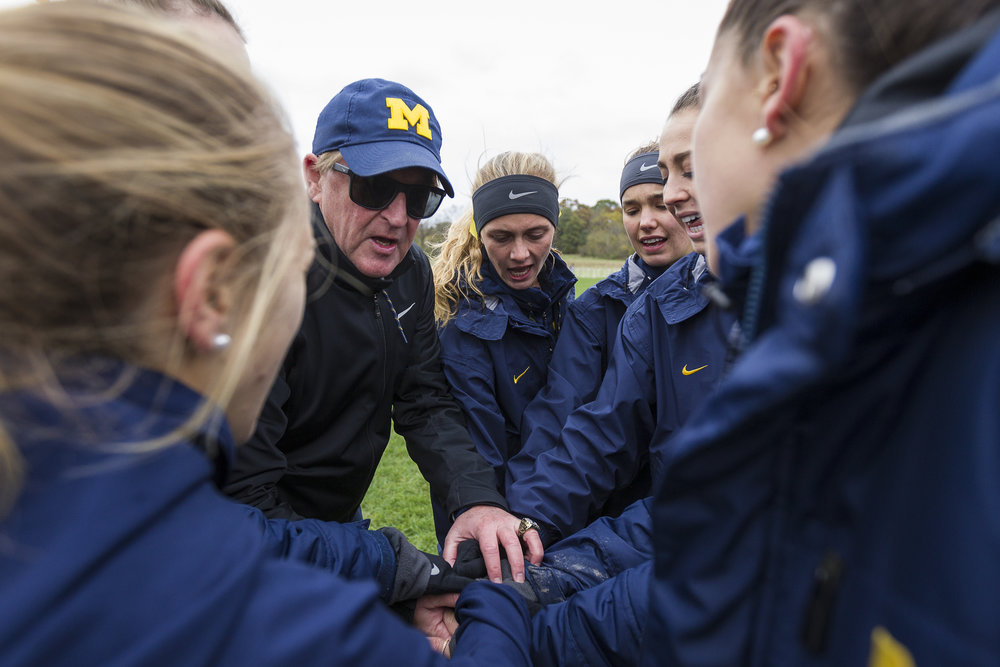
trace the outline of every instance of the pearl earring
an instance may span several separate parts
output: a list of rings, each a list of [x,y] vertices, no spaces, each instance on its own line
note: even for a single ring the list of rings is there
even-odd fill
[[[224,349],[229,346],[232,341],[231,336],[225,333],[219,333],[214,336],[212,340],[212,345],[216,350],[220,350]]]
[[[767,146],[773,140],[773,136],[767,128],[762,126],[753,132],[752,137],[753,143],[761,147]]]

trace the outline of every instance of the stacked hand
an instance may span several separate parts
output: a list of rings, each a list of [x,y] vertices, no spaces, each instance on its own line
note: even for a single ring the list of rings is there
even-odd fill
[[[450,658],[451,638],[458,627],[458,623],[455,617],[454,610],[458,597],[457,592],[448,594],[430,595],[421,598],[417,601],[413,619],[414,625],[426,635],[434,650]]]
[[[391,595],[388,601],[390,605],[431,595],[446,593],[458,593],[475,578],[458,575],[446,560],[439,556],[420,551],[413,546],[399,530],[389,527],[380,529],[395,551],[397,561],[395,578]]]
[[[509,562],[511,574],[515,582],[523,583],[525,567],[523,546],[527,548],[528,561],[536,565],[542,562],[544,550],[538,531],[501,508],[490,506],[475,506],[459,514],[446,537],[442,555],[450,564],[455,564],[458,553],[458,545],[467,540],[475,540],[481,549],[488,576],[494,583],[501,583],[503,579],[500,548],[502,547]]]

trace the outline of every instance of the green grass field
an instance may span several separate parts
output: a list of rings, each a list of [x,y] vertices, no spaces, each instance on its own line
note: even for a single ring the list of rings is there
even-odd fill
[[[362,504],[362,511],[365,517],[371,520],[373,528],[393,526],[401,530],[418,549],[436,553],[436,542],[429,498],[429,487],[408,455],[402,438],[394,432],[381,461],[373,482]],[[610,273],[618,269],[624,261],[598,260],[572,255],[564,255],[564,259],[575,268],[592,268]],[[578,278],[576,285],[577,297],[584,290],[599,281],[600,277]]]
[[[402,437],[393,433],[379,466],[372,484],[362,504],[362,512],[365,518],[371,519],[371,528],[393,526],[401,530],[418,549],[436,554],[437,549],[429,496],[429,487],[408,455]]]
[[[609,274],[621,267],[626,258],[609,260],[605,259],[586,257],[581,255],[563,254],[561,256],[567,264],[577,269],[584,268],[595,268],[605,270]]]
[[[577,282],[575,285],[575,291],[577,298],[584,291],[601,280],[601,278],[578,278]]]

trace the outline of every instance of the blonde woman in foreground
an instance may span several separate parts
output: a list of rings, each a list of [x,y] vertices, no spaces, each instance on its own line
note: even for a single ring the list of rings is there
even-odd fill
[[[202,48],[196,33],[163,18],[103,5],[53,2],[0,13],[0,282],[0,490],[0,663],[17,664],[445,664],[421,633],[406,626],[382,604],[419,596],[428,582],[403,565],[423,560],[411,550],[394,550],[383,533],[316,521],[275,521],[221,496],[217,488],[236,445],[247,438],[303,312],[305,272],[314,257],[304,190],[283,116],[236,55]],[[477,582],[458,601],[454,618],[432,605],[418,605],[416,621],[436,638],[431,643],[477,665],[477,652],[500,664],[526,664],[527,610],[512,592]]]

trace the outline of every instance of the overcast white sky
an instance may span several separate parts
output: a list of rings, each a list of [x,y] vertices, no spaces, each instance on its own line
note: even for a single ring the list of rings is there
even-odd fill
[[[456,190],[456,199],[442,207],[442,213],[468,206],[471,179],[480,160],[505,150],[539,151],[548,156],[566,179],[559,194],[590,205],[603,198],[617,199],[620,172],[626,153],[648,139],[655,139],[676,97],[700,77],[727,0],[594,0],[590,2],[439,0],[432,2],[384,0],[224,0],[246,32],[251,60],[261,77],[274,89],[289,113],[301,153],[309,152],[316,116],[334,94],[351,81],[367,77],[389,78],[407,85],[431,105],[443,129],[443,166]],[[0,8],[24,4],[26,0],[0,0]]]

